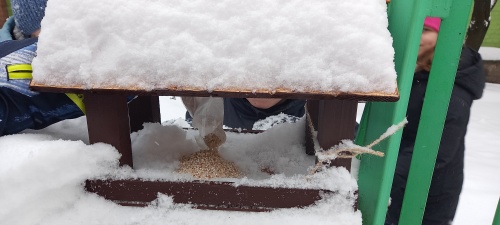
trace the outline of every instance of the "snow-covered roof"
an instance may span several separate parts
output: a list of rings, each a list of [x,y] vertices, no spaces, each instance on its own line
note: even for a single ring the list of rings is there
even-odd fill
[[[168,88],[181,88],[204,90],[265,90],[272,92],[281,89],[297,92],[312,91],[332,92],[394,93],[396,89],[396,73],[394,69],[392,39],[387,28],[386,2],[377,0],[344,1],[340,0],[283,1],[267,0],[241,1],[196,1],[180,0],[168,1],[138,0],[134,1],[122,0],[105,1],[99,0],[50,0],[48,4],[38,45],[38,55],[33,63],[35,83],[50,86],[92,88],[134,88],[145,90]]]

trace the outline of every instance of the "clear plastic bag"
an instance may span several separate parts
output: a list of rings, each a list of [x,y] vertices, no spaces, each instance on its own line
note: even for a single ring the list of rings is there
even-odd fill
[[[193,119],[192,126],[199,130],[199,134],[196,138],[197,144],[203,149],[216,149],[226,141],[226,135],[223,129],[224,111],[223,99],[214,97],[182,97],[182,101]]]

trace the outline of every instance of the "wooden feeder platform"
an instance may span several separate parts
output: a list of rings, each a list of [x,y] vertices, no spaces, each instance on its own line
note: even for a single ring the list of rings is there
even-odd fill
[[[122,180],[87,180],[85,186],[87,191],[95,193],[124,206],[147,206],[157,199],[159,193],[172,196],[174,203],[191,204],[196,208],[201,209],[262,212],[269,211],[280,208],[286,208],[303,207],[311,205],[322,198],[321,196],[325,194],[339,194],[329,190],[307,189],[279,188],[263,187],[235,186],[229,182],[201,181],[180,182],[164,181]],[[353,211],[357,210],[356,202],[353,206]],[[357,197],[357,192],[353,194]]]
[[[249,98],[274,98],[307,99],[306,112],[309,126],[306,126],[306,154],[314,155],[314,137],[322,149],[327,149],[338,144],[344,139],[354,139],[357,107],[358,101],[382,101],[391,102],[399,100],[399,94],[396,89],[392,94],[377,93],[305,92],[298,92],[288,89],[281,89],[271,93],[267,91],[237,90],[214,90],[210,92],[203,90],[184,88],[170,87],[162,89],[146,90],[135,88],[126,88],[104,87],[88,89],[81,87],[64,87],[48,86],[32,82],[31,87],[34,91],[84,94],[89,137],[90,144],[101,142],[113,145],[121,155],[119,162],[121,166],[127,165],[133,167],[130,133],[142,129],[143,122],[160,122],[159,96],[179,96]],[[102,196],[119,204],[129,206],[147,206],[157,198],[159,193],[171,196],[175,203],[193,204],[194,208],[224,210],[249,211],[268,211],[280,208],[306,207],[315,203],[324,194],[340,194],[329,190],[241,186],[235,186],[228,182],[200,181],[180,182],[164,181],[130,180],[88,180],[85,184],[86,190]],[[350,170],[351,164],[351,159],[335,159],[330,166],[341,166]],[[127,96],[139,96],[127,105]],[[353,203],[353,210],[357,210],[357,204]],[[356,199],[357,193],[353,193]]]

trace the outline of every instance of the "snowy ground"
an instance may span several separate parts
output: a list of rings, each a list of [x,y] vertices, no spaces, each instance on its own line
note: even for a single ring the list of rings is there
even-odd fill
[[[468,128],[466,139],[465,178],[463,189],[455,220],[454,225],[486,224],[492,224],[494,215],[500,196],[500,180],[495,178],[500,171],[500,118],[497,113],[500,112],[500,84],[495,84],[487,83],[483,98],[473,103],[470,122]],[[166,115],[167,110],[174,114],[183,115],[185,111],[181,103],[176,102],[164,97],[162,102],[167,103],[162,106],[162,115]]]
[[[470,122],[466,139],[465,180],[460,202],[458,208],[454,225],[487,224],[492,224],[494,213],[500,197],[500,180],[494,178],[500,171],[500,144],[500,118],[497,113],[500,112],[500,84],[495,84],[487,83],[485,92],[483,98],[477,101],[473,104]],[[178,99],[173,101],[170,97],[162,97],[162,103],[161,108],[164,119],[181,117],[185,114],[185,109]],[[487,54],[486,58],[491,57]]]
[[[492,224],[494,215],[500,196],[500,180],[495,178],[500,171],[500,118],[498,114],[500,111],[500,84],[495,84],[487,83],[484,96],[473,104],[470,122],[468,128],[466,139],[465,178],[464,185],[455,220],[454,225],[486,224]],[[162,97],[162,115],[166,118],[177,118],[173,115],[184,115],[185,110],[181,102],[177,100],[172,100],[168,97]],[[486,54],[486,58],[491,57]],[[496,49],[491,50],[496,52]]]
[[[488,83],[483,98],[473,104],[471,117],[466,138],[465,179],[463,189],[456,216],[456,225],[485,224],[492,224],[494,213],[500,197],[500,181],[497,176],[500,171],[500,128],[500,118],[498,114],[500,111],[500,84],[492,84]]]
[[[304,7],[303,1],[289,1],[292,7],[283,7],[270,0],[255,2],[226,2],[245,5],[236,7],[216,8],[219,12],[207,10],[206,3],[185,1],[188,12],[199,12],[201,16],[186,16],[174,10],[179,4],[157,1],[152,4],[143,4],[139,1],[105,1],[51,0],[48,5],[43,25],[45,34],[40,37],[38,52],[39,56],[55,53],[55,57],[39,57],[32,64],[40,64],[33,79],[48,80],[55,83],[81,81],[80,86],[95,81],[118,81],[139,86],[145,81],[141,75],[162,74],[170,70],[182,82],[174,84],[182,86],[186,80],[212,88],[236,81],[261,86],[279,84],[254,76],[261,73],[275,76],[274,70],[282,65],[290,65],[291,71],[302,71],[304,76],[282,76],[282,81],[298,80],[303,83],[329,87],[330,76],[319,78],[311,77],[311,69],[303,64],[315,66],[326,59],[332,59],[325,68],[341,70],[349,75],[340,80],[351,79],[353,70],[358,68],[371,79],[353,79],[361,85],[340,85],[340,87],[354,87],[363,88],[377,86],[371,80],[384,81],[394,85],[393,80],[377,79],[372,72],[387,69],[394,75],[389,33],[386,29],[385,3],[381,1],[345,1],[342,7],[330,1],[317,1],[325,4],[312,4],[315,8]],[[361,212],[353,212],[333,198],[324,201],[316,207],[275,211],[271,213],[249,213],[193,210],[185,206],[173,205],[170,198],[164,196],[154,205],[144,208],[121,207],[84,191],[81,184],[86,179],[100,177],[110,174],[164,179],[165,174],[172,174],[166,179],[186,179],[181,175],[172,173],[181,154],[193,152],[195,145],[192,135],[179,127],[150,124],[144,129],[132,135],[135,171],[117,167],[118,154],[113,147],[102,143],[88,145],[85,117],[63,122],[40,131],[29,131],[23,134],[0,137],[0,224],[73,224],[199,224],[201,219],[203,224],[330,224],[334,220],[336,225],[361,225]],[[500,85],[488,84],[484,98],[474,104],[467,140],[465,185],[455,224],[491,224],[500,192],[500,180],[493,179],[500,170],[500,154],[494,154],[500,147],[500,118]],[[284,125],[262,135],[254,135],[249,140],[241,135],[230,139],[221,149],[242,168],[257,173],[246,182],[254,184],[252,180],[266,176],[256,165],[272,165],[276,171],[284,173],[269,178],[275,186],[296,184],[305,179],[285,173],[300,171],[307,174],[302,162],[314,162],[314,158],[302,156],[300,137],[304,132],[295,132],[297,124]],[[181,124],[186,112],[179,99],[161,97],[162,120]],[[244,52],[242,60],[231,63],[236,72],[219,66],[227,64],[214,61],[217,55],[198,50],[198,40],[222,53],[219,60],[235,59],[235,53]],[[201,83],[181,75],[185,71],[191,71],[203,78],[211,71],[223,71],[228,80],[203,79]],[[287,21],[295,21],[275,16],[275,11],[286,17],[299,18],[293,26],[308,28],[311,23],[329,28],[311,32],[293,28],[289,35]],[[356,188],[356,182],[347,172],[332,169],[347,186],[338,187],[340,192]],[[241,62],[248,67],[253,81],[235,79],[233,74],[240,74]],[[355,15],[365,15],[351,20],[346,5],[358,9],[377,10],[373,16],[362,11]],[[169,20],[173,25],[170,29],[152,29],[141,24],[166,24]],[[496,59],[500,56],[497,49],[483,49],[485,58]],[[227,26],[216,25],[216,29],[207,29],[211,18],[229,22]],[[65,65],[66,73],[57,67],[58,73],[44,72],[43,66]],[[253,43],[255,52],[241,51],[242,40]],[[357,47],[344,54],[336,45],[326,48],[325,43]],[[263,30],[256,34],[247,32],[252,27],[262,28],[261,24],[270,24],[269,30]],[[357,26],[365,28],[363,32],[356,31],[351,35],[336,35]],[[269,36],[275,42],[252,40],[257,36]],[[157,80],[146,84],[159,84],[168,80],[158,76],[151,76]],[[333,26],[328,21],[351,26],[339,26],[342,30],[332,31]],[[369,32],[373,32],[387,38],[381,44],[372,42],[380,39]],[[310,20],[322,15],[326,17],[321,24]],[[165,4],[174,5],[172,13],[165,13]],[[230,153],[231,146],[241,150],[242,155]],[[274,16],[261,16],[246,8],[254,8],[257,13],[269,13]],[[86,77],[93,72],[103,76],[99,79]],[[327,187],[336,188],[335,178],[330,180]],[[305,34],[303,41],[288,39]],[[127,68],[133,60],[136,69],[114,70]],[[80,70],[71,77],[56,77]],[[285,147],[276,145],[285,140],[291,145]],[[255,147],[262,143],[269,144],[268,149]],[[276,129],[286,129],[291,132],[284,135]],[[261,55],[270,51],[270,61]],[[163,65],[177,65],[165,71]],[[223,16],[238,18],[234,23]],[[313,43],[304,49],[300,43]],[[144,34],[139,41],[133,34]],[[362,47],[371,42],[368,52]],[[135,18],[137,14],[144,15],[140,21]],[[189,54],[180,58],[178,52]],[[69,51],[67,46],[79,46]],[[304,82],[304,78],[310,78],[313,82]],[[319,180],[311,185],[323,185]],[[367,34],[372,38],[367,42],[365,38]],[[282,38],[275,38],[281,34],[287,34]],[[346,57],[357,56],[351,61]],[[299,56],[297,63],[292,56]],[[376,57],[362,54],[373,53]],[[377,7],[366,7],[373,4]]]
[[[256,221],[261,224],[304,224],[314,220],[317,225],[332,219],[328,215],[331,209],[320,207],[306,213],[292,210],[267,215],[234,213],[226,214],[195,211],[172,205],[167,197],[162,199],[157,206],[135,210],[128,207],[120,207],[114,204],[84,193],[80,182],[87,178],[118,169],[111,166],[118,156],[111,146],[99,144],[87,146],[86,121],[83,117],[78,119],[62,122],[40,131],[2,137],[0,139],[0,221],[10,224],[113,224],[163,224],[167,222],[182,221],[186,224],[195,224],[201,218],[209,224],[241,224],[245,221],[251,224]],[[483,98],[474,103],[466,142],[467,148],[466,153],[465,182],[454,225],[492,224],[497,202],[500,196],[500,180],[495,178],[500,170],[498,149],[500,149],[500,119],[497,114],[500,110],[500,84],[487,84]],[[185,110],[179,98],[161,97],[161,110],[163,119],[181,123]],[[340,224],[361,224],[360,214],[344,213],[340,212]],[[168,145],[168,141],[160,138],[153,146]],[[137,135],[133,135],[133,140],[149,141],[147,135],[142,135],[142,140]],[[148,130],[163,129],[167,131],[173,128],[162,128],[156,125]],[[142,162],[135,162],[138,166],[146,164],[143,157]],[[186,219],[187,214],[192,217],[197,219]],[[159,164],[154,159],[150,164]],[[175,207],[177,213],[171,213]],[[272,134],[271,139],[278,137]]]
[[[500,84],[495,84],[487,83],[485,92],[482,98],[473,104],[471,116],[466,137],[465,168],[465,179],[462,193],[455,220],[455,225],[486,224],[492,224],[494,213],[500,198],[500,180],[495,178],[500,171],[500,164],[498,163],[500,159],[500,118],[498,114],[500,111]],[[479,51],[484,60],[500,60],[500,48],[488,47],[482,47]]]
[[[84,192],[80,182],[87,177],[101,176],[105,173],[115,171],[126,173],[131,171],[120,171],[116,166],[117,155],[111,146],[101,144],[87,145],[86,122],[83,118],[62,122],[40,131],[33,131],[22,134],[0,137],[0,222],[7,224],[162,224],[177,221],[183,221],[187,224],[197,224],[191,217],[204,218],[204,224],[234,224],[243,220],[250,224],[305,224],[314,220],[316,224],[326,224],[331,221],[329,204],[324,204],[304,214],[304,210],[296,210],[280,211],[263,217],[262,214],[248,214],[238,213],[226,214],[219,212],[194,211],[187,208],[172,205],[169,198],[163,197],[155,207],[136,209],[128,207],[120,207],[102,199]],[[500,110],[500,84],[487,84],[484,97],[474,103],[466,141],[466,153],[465,182],[454,225],[491,224],[500,194],[500,180],[495,178],[500,170],[500,155],[498,151],[500,147],[500,119],[497,114]],[[162,120],[181,121],[186,111],[178,98],[161,97]],[[359,213],[351,213],[337,210],[340,219],[339,224],[361,224]],[[179,135],[183,135],[178,129],[153,126],[148,130],[172,130]],[[133,140],[147,142],[151,136],[135,134]],[[157,135],[158,142],[151,142],[159,146],[163,144],[162,135]],[[262,138],[245,143],[249,146],[267,138]],[[144,160],[136,164],[150,167]],[[193,143],[185,143],[181,146],[193,145]],[[176,213],[172,213],[172,209],[176,209]],[[279,137],[294,139],[293,137]]]
[[[102,145],[84,146],[87,141],[85,118],[62,122],[34,134],[20,134],[0,138],[0,180],[0,221],[6,221],[10,224],[33,224],[37,221],[41,224],[80,224],[87,219],[91,219],[89,224],[133,224],[134,221],[139,223],[160,224],[159,221],[172,221],[161,215],[172,208],[167,198],[155,209],[150,208],[133,211],[127,207],[119,207],[92,196],[82,194],[79,186],[74,184],[73,177],[67,174],[75,173],[80,176],[99,173],[97,169],[105,171],[110,168],[96,168],[96,164],[102,164],[103,159],[111,160],[116,157],[110,148]],[[497,152],[500,147],[500,119],[497,114],[500,110],[500,84],[488,84],[483,98],[474,103],[467,139],[465,182],[454,225],[491,224],[500,194],[500,180],[494,178],[500,170],[500,156]],[[291,211],[279,213],[262,220],[254,214],[244,215],[237,214],[240,218],[265,224],[285,222],[289,224],[303,224],[318,217],[307,217],[302,218],[295,216],[284,221],[278,219],[283,216],[300,213]],[[183,118],[185,111],[179,98],[161,97],[161,109],[163,120],[174,120]],[[229,224],[235,222],[234,217],[225,217],[220,214],[198,212],[200,216],[207,218],[208,224]],[[164,214],[180,218],[190,211],[182,209],[176,214]],[[85,143],[59,140],[60,139],[81,140]],[[49,177],[59,177],[50,182],[46,182]],[[352,221],[353,225],[361,221]],[[321,209],[314,214],[322,213]],[[354,218],[360,218],[358,213]],[[353,215],[346,217],[352,219]],[[56,164],[60,168],[54,168]]]
[[[500,84],[495,84],[487,83],[483,98],[473,103],[470,122],[466,139],[465,180],[463,189],[454,225],[487,224],[492,224],[493,218],[500,195],[500,180],[494,178],[500,171],[500,118],[497,113],[500,112]],[[179,100],[173,100],[169,97],[162,97],[162,103],[161,108],[163,119],[181,117],[185,114],[185,109]],[[487,53],[482,55],[487,59],[500,54],[500,49],[489,48]]]
[[[500,60],[500,48],[490,47],[481,47],[479,51],[483,58],[483,59],[488,60]]]

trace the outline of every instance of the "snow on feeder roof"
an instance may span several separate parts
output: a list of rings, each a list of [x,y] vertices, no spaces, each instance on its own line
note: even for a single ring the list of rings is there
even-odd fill
[[[386,2],[373,0],[345,1],[336,0],[288,1],[258,0],[252,1],[189,1],[185,0],[165,1],[141,0],[134,1],[120,0],[106,1],[50,0],[48,4],[38,45],[38,55],[33,62],[34,72],[34,83],[49,86],[63,87],[76,86],[84,89],[107,88],[131,88],[149,90],[172,88],[206,90],[265,90],[271,93],[281,89],[297,92],[311,91],[328,92],[394,93],[396,89],[396,73],[394,69],[392,39],[387,28]]]

